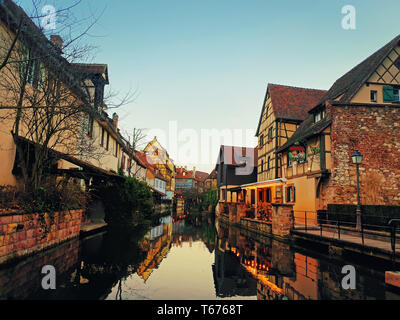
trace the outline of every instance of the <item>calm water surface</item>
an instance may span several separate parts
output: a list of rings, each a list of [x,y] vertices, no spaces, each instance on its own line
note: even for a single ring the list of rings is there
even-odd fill
[[[384,271],[390,267],[362,261],[356,257],[343,257],[339,259],[319,253],[313,250],[296,247],[265,237],[251,235],[242,230],[226,226],[204,214],[202,215],[191,215],[182,220],[166,217],[162,218],[157,226],[150,228],[137,228],[133,230],[114,230],[82,240],[77,239],[24,260],[17,264],[0,269],[0,299],[78,299],[137,300],[160,299],[164,300],[247,299],[255,300],[330,299],[400,299],[400,295],[384,284]],[[57,290],[46,291],[41,288],[41,267],[47,264],[54,265],[57,271]],[[344,290],[341,286],[342,277],[341,270],[345,264],[353,264],[357,269],[356,290]]]

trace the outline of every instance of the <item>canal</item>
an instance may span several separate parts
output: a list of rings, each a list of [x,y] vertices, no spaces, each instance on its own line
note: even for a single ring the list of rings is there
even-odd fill
[[[61,299],[78,300],[85,299],[126,300],[187,300],[243,299],[258,300],[296,300],[311,299],[320,300],[343,299],[400,299],[400,294],[385,285],[384,272],[389,266],[369,263],[355,257],[349,259],[283,243],[268,237],[259,236],[225,225],[206,214],[199,214],[180,219],[169,216],[161,218],[158,224],[152,227],[139,227],[129,230],[112,230],[82,239],[76,239],[11,265],[0,268],[0,299]],[[56,290],[43,290],[41,286],[41,268],[45,265],[53,265],[57,271]],[[353,264],[356,269],[356,290],[343,290],[341,283],[344,276],[341,272],[343,265]]]

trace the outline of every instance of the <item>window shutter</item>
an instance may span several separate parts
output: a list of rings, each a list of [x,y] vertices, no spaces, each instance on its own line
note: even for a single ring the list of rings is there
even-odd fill
[[[394,94],[393,87],[391,86],[383,86],[383,101],[386,102],[393,102],[394,100]]]

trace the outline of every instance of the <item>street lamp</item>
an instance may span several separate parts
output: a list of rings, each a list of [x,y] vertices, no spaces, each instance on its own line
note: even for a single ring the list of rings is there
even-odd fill
[[[353,153],[352,157],[352,161],[355,165],[356,163],[357,175],[357,199],[356,218],[356,229],[357,231],[361,231],[361,214],[360,201],[359,182],[359,165],[361,164],[363,155],[357,150]]]

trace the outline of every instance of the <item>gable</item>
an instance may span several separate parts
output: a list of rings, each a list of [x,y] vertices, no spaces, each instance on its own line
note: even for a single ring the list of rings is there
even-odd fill
[[[369,78],[367,82],[372,82],[386,84],[393,84],[400,85],[400,45],[395,46],[379,65]]]
[[[396,87],[400,85],[400,46],[397,45],[386,55],[372,73],[368,79],[360,88],[351,100],[352,103],[376,103],[380,104],[391,103],[385,98],[385,90],[392,90],[390,86]],[[374,91],[376,96],[373,101],[371,91]]]

